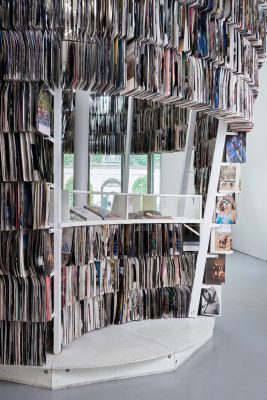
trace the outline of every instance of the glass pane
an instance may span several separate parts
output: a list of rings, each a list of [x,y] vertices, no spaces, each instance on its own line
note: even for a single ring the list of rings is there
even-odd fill
[[[74,155],[72,154],[64,154],[64,158],[63,175],[63,188],[66,190],[73,190],[74,172]],[[70,206],[73,207],[73,194],[71,194],[70,197]]]
[[[121,192],[121,171],[122,157],[119,155],[90,155],[90,191],[97,192]],[[111,203],[107,195],[102,196],[97,197],[99,200],[97,205],[109,209],[111,205]]]
[[[147,159],[148,159],[147,155],[132,155],[130,158],[130,163],[129,184],[129,192],[135,193],[146,194],[147,192]]]

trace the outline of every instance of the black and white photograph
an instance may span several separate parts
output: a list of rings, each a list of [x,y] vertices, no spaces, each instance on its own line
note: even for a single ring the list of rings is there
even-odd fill
[[[221,314],[221,286],[217,285],[204,285],[202,288],[201,293],[200,314],[204,316],[220,316]]]

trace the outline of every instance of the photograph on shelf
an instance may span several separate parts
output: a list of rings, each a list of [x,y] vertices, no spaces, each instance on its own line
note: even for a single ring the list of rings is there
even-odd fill
[[[210,284],[219,285],[225,283],[225,254],[221,254],[211,258],[207,258],[206,262],[205,275],[205,284]]]
[[[211,236],[210,249],[211,253],[223,253],[221,254],[227,253],[232,251],[232,234],[231,227],[229,226],[222,226],[217,228],[213,228],[211,232]]]
[[[218,190],[220,192],[226,193],[241,192],[241,178],[240,174],[241,168],[240,164],[236,163],[232,164],[233,163],[222,163],[220,171],[219,185]]]
[[[221,314],[221,286],[219,285],[203,285],[201,292],[200,309],[200,314],[204,316],[220,316]]]
[[[48,90],[41,89],[38,100],[37,120],[37,124],[38,130],[39,132],[45,134],[43,135],[50,136],[51,134],[51,127],[52,105],[52,96]]]
[[[74,207],[70,208],[71,219],[74,220],[92,221],[96,221],[101,220],[103,219],[98,215],[95,213],[88,210],[84,207]]]
[[[245,163],[247,159],[246,150],[246,134],[244,133],[239,133],[232,135],[230,134],[226,136],[225,151],[225,161],[228,163]]]
[[[213,221],[217,224],[223,225],[236,224],[237,220],[237,214],[236,207],[235,198],[234,194],[226,194],[228,195],[221,196],[217,196],[216,200],[215,217],[215,221]]]

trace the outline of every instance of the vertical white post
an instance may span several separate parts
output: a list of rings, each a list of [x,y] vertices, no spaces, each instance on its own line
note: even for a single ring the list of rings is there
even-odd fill
[[[187,193],[189,178],[191,163],[193,147],[194,140],[194,136],[196,121],[197,111],[195,110],[190,110],[189,115],[188,127],[187,136],[187,140],[185,152],[185,157],[182,175],[182,177],[180,189],[180,194],[182,195],[186,195]]]
[[[199,304],[204,274],[207,255],[211,231],[214,210],[221,166],[228,124],[220,119],[219,123],[216,142],[208,190],[206,202],[202,229],[201,230],[199,251],[197,259],[195,277],[193,285],[189,313],[189,317],[195,318],[198,313]]]
[[[188,127],[187,134],[187,139],[185,151],[185,155],[183,169],[181,177],[180,194],[185,195],[187,194],[188,186],[190,171],[194,141],[194,137],[196,121],[197,111],[193,110],[190,110],[189,115]],[[177,215],[181,217],[185,217],[186,207],[186,198],[180,198],[178,201]]]
[[[127,131],[125,147],[124,164],[123,176],[122,185],[122,192],[124,193],[128,193],[129,189],[129,179],[130,159],[131,149],[132,133],[133,111],[133,99],[132,97],[128,97],[128,102],[127,123]]]
[[[54,354],[60,354],[61,350],[61,255],[62,239],[61,218],[62,196],[62,119],[62,89],[54,90],[54,198],[53,196],[54,202]]]
[[[75,103],[75,127],[74,150],[74,190],[88,191],[88,181],[89,171],[88,158],[89,150],[88,146],[89,142],[89,92],[87,92],[80,90],[76,92]],[[75,206],[81,207],[87,204],[87,194],[74,194],[74,202]]]

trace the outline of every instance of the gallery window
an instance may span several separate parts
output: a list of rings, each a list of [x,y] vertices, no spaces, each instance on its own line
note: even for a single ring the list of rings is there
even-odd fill
[[[89,175],[88,190],[94,192],[122,192],[122,178],[124,171],[124,167],[123,156],[119,155],[91,155],[89,158]],[[150,193],[154,193],[158,194],[160,191],[160,171],[161,157],[158,153],[153,155],[133,155],[130,157],[129,180],[129,193],[138,193],[143,194]],[[74,174],[74,154],[64,154],[64,189],[69,190],[73,190]]]

